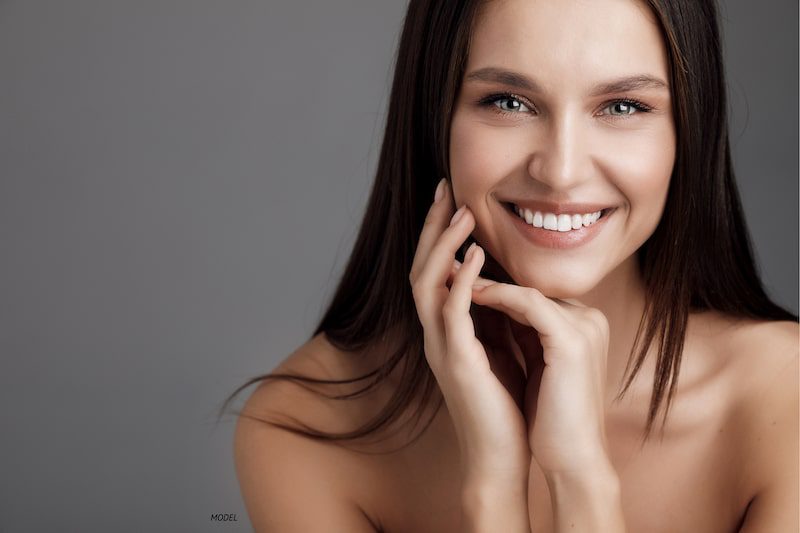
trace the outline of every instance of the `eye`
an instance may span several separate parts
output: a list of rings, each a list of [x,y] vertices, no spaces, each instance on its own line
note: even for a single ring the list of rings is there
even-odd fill
[[[490,95],[485,97],[478,102],[478,105],[483,108],[487,108],[498,115],[505,116],[509,116],[520,115],[521,112],[531,112],[535,107],[522,97],[511,93],[504,92]],[[603,111],[608,110],[612,110],[608,113],[600,113],[614,118],[625,118],[640,113],[646,113],[652,110],[650,106],[632,98],[623,98],[615,100],[606,103]]]
[[[612,101],[607,104],[604,110],[609,109],[613,112],[606,114],[613,117],[624,117],[634,115],[638,113],[648,113],[652,108],[637,100],[629,98],[625,98]]]
[[[479,101],[478,105],[484,108],[488,108],[492,111],[500,115],[515,115],[519,114],[521,109],[529,111],[529,104],[523,102],[523,98],[511,93],[499,93],[487,96]]]

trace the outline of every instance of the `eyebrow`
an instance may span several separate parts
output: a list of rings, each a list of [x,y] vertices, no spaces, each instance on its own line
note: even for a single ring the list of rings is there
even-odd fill
[[[639,74],[623,77],[603,82],[594,86],[589,95],[594,96],[645,89],[653,89],[668,90],[668,84],[660,78],[647,74]],[[543,92],[539,84],[532,79],[523,74],[513,71],[495,67],[485,67],[465,75],[465,81],[477,80],[487,82],[496,82],[519,89],[539,93]]]

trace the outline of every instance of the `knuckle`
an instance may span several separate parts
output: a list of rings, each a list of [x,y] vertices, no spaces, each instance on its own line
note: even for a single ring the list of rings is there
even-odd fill
[[[524,293],[526,298],[530,301],[534,301],[542,296],[542,293],[538,289],[531,287],[525,287]]]

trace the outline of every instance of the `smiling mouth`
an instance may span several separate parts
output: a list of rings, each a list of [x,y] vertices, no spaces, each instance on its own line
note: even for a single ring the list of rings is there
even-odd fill
[[[526,219],[518,214],[518,207],[514,204],[510,202],[502,202],[502,204],[511,214],[520,219],[525,223],[531,226],[552,231],[560,231],[555,227],[543,227],[547,222],[547,215],[554,215],[557,221],[561,216],[553,213],[545,213],[538,211],[533,211],[534,217],[531,224],[525,220]],[[599,220],[605,217],[616,209],[616,207],[609,207],[598,211],[596,215],[590,214],[580,214],[582,218],[580,224],[582,226],[577,228],[573,226],[570,230],[577,230],[594,225]],[[552,225],[552,216],[550,222]]]

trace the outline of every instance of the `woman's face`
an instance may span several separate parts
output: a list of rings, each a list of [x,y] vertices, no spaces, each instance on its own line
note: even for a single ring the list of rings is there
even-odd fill
[[[571,298],[586,294],[615,269],[636,261],[635,252],[655,230],[664,206],[675,155],[675,133],[671,107],[667,51],[654,16],[645,5],[633,0],[497,0],[487,3],[476,20],[465,75],[451,122],[450,169],[456,204],[468,204],[477,221],[473,236],[518,284],[535,287],[550,297]],[[532,225],[516,215],[511,204],[530,208]],[[592,225],[589,214],[602,208],[615,208]],[[564,205],[572,203],[594,204],[589,206]]]

